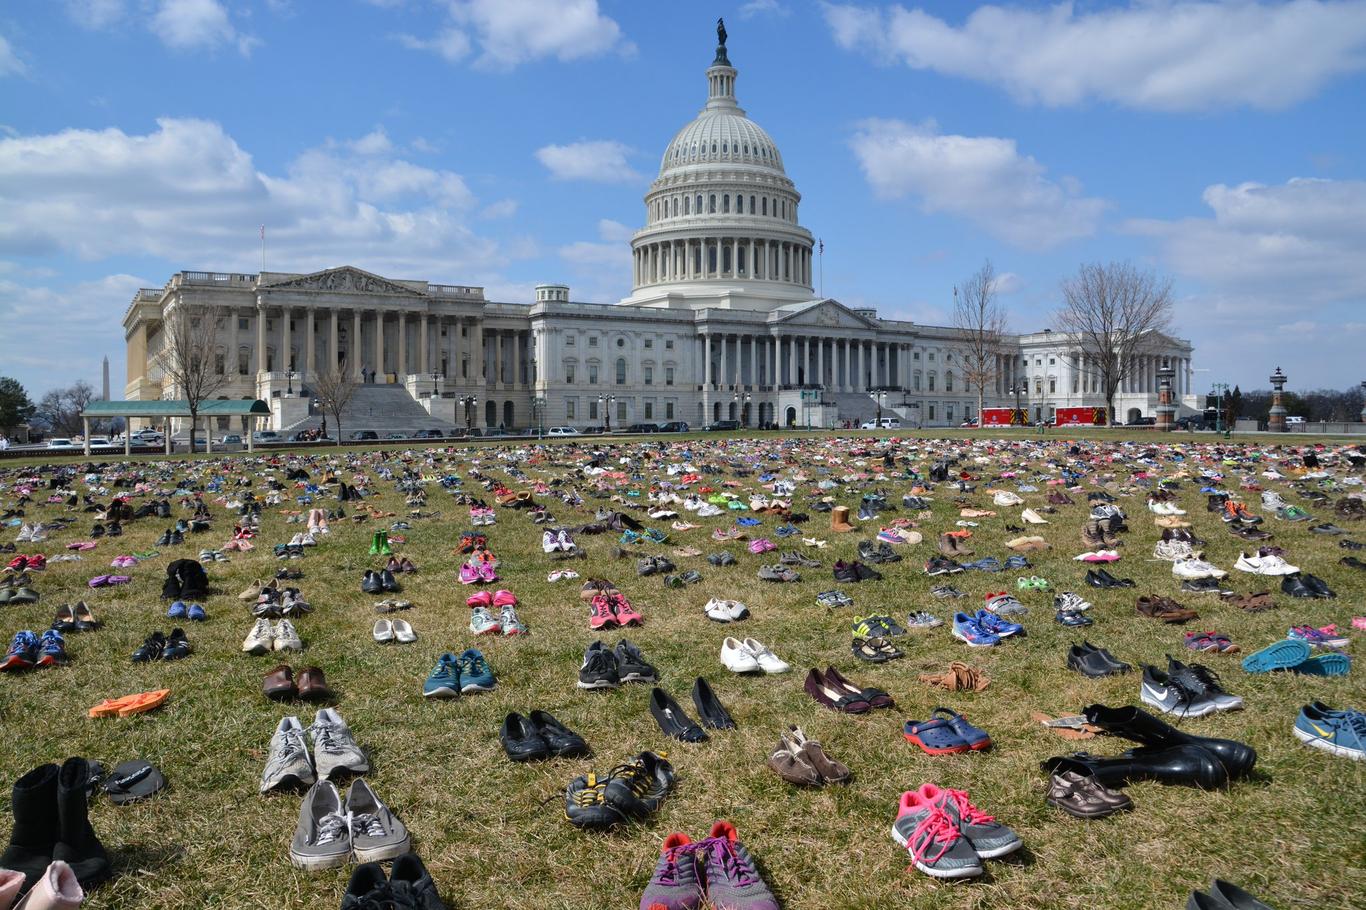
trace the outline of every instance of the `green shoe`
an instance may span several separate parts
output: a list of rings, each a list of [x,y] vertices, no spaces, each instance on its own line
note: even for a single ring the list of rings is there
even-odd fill
[[[377,555],[387,556],[393,553],[392,549],[388,540],[388,536],[387,531],[380,531],[376,532],[376,539],[378,547]]]
[[[372,536],[372,542],[369,549],[369,555],[380,555],[380,532],[376,531]]]

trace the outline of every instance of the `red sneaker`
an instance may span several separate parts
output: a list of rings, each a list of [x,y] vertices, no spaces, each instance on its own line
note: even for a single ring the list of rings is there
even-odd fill
[[[616,594],[611,599],[611,607],[619,624],[623,626],[643,626],[643,616],[636,612],[622,594]]]
[[[596,630],[617,627],[618,621],[607,598],[603,595],[597,595],[590,601],[590,629]]]

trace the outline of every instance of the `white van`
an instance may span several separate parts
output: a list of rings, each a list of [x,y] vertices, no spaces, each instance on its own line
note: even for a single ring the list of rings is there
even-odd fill
[[[877,420],[866,421],[861,425],[860,429],[900,429],[902,425],[899,417],[884,417]]]
[[[1303,426],[1306,422],[1304,417],[1300,416],[1286,416],[1285,421],[1287,426]]]
[[[552,436],[576,436],[580,435],[579,431],[575,428],[571,426],[557,426],[548,428],[545,435]]]

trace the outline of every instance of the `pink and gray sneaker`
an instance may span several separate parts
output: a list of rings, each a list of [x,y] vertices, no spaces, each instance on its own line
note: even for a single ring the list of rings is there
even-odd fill
[[[941,807],[949,816],[957,821],[959,830],[979,857],[983,859],[997,858],[1014,852],[1023,846],[1023,842],[1013,830],[998,821],[992,816],[982,812],[970,801],[965,791],[939,787],[927,781],[917,792],[925,802]]]
[[[611,607],[617,621],[622,627],[631,625],[638,626],[643,625],[643,616],[636,612],[624,596],[618,594],[611,597]]]
[[[655,871],[640,900],[640,910],[697,910],[702,900],[702,888],[698,877],[695,854],[700,845],[693,843],[685,833],[674,832],[665,839]]]
[[[717,821],[711,830],[710,836],[699,843],[697,848],[706,883],[708,900],[716,907],[726,910],[780,910],[779,903],[759,874],[747,849],[739,842],[734,825],[727,821]]]
[[[897,817],[892,827],[892,838],[909,851],[914,867],[933,878],[954,879],[980,876],[984,871],[979,856],[961,832],[955,818],[949,814],[942,805],[927,800],[917,791],[909,791],[902,794]]]
[[[609,600],[605,595],[600,594],[593,597],[590,603],[590,629],[594,631],[614,627],[618,624],[617,619],[612,610]]]

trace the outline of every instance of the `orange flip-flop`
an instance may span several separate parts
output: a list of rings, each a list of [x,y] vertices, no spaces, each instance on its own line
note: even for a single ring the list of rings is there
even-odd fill
[[[125,717],[152,710],[164,703],[172,690],[162,689],[128,695],[103,701],[90,709],[88,713],[89,717],[103,717],[116,716]]]

